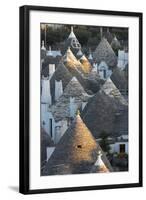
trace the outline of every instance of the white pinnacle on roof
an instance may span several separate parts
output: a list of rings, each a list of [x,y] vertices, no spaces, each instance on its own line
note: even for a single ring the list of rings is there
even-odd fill
[[[92,54],[90,53],[88,57],[89,60],[93,60]]]
[[[102,40],[103,34],[103,29],[104,28],[100,27],[100,34]]]
[[[71,30],[70,34],[68,38],[76,38],[76,37],[73,31],[73,26],[71,26]]]
[[[66,61],[71,60],[69,59],[73,60],[77,60],[73,53],[72,52],[70,48],[69,46],[64,56],[66,59]]]
[[[81,47],[77,53],[77,56],[82,56],[83,54],[81,50]]]
[[[118,41],[116,36],[115,35],[113,40]]]
[[[75,67],[80,66],[81,68],[81,63],[77,60],[70,48],[69,46],[64,56],[63,57],[63,62],[66,62],[67,66],[73,68],[71,67]]]
[[[71,80],[71,81],[76,82],[78,82],[77,78],[74,76]]]
[[[105,61],[101,61],[98,66],[98,69],[102,68],[103,65],[107,70],[109,68],[106,62]]]
[[[102,154],[100,150],[98,153],[97,159],[94,165],[96,166],[97,170],[97,172],[101,173],[104,172],[109,172],[109,170],[106,166],[102,160],[101,155],[102,157]]]
[[[84,55],[79,59],[82,60],[87,61],[87,59],[85,55]]]
[[[53,55],[51,50],[51,46],[49,46],[49,50],[47,54],[47,55],[52,56]]]
[[[120,46],[121,46],[119,41],[115,35],[111,43],[111,46],[114,48],[120,48]]]
[[[41,49],[43,50],[47,50],[46,49],[44,45],[44,41],[43,39]]]

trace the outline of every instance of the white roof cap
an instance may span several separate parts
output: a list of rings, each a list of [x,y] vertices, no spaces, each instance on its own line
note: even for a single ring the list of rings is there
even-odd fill
[[[42,44],[41,48],[42,50],[46,50],[45,46],[44,45],[44,40],[42,40]]]
[[[73,26],[71,26],[71,30],[70,34],[68,38],[76,38],[76,37],[73,31]]]
[[[51,46],[49,46],[49,50],[47,54],[47,55],[52,56],[53,55],[51,50]]]

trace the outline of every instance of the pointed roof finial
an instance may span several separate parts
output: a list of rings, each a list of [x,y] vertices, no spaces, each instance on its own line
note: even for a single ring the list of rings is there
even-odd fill
[[[42,40],[42,44],[41,48],[42,50],[46,50],[45,46],[44,45],[44,40]]]
[[[77,112],[77,116],[78,114],[80,117],[80,112],[78,108]]]
[[[49,46],[49,48],[48,55],[50,56],[54,55],[52,53],[51,46]]]
[[[102,152],[99,150],[97,154],[97,160],[94,165],[96,168],[96,172],[100,173],[105,172],[109,172],[109,170],[103,161],[101,157],[102,156]]]
[[[97,155],[99,156],[97,157],[101,157],[102,155],[101,151],[98,151]]]
[[[76,37],[73,30],[73,26],[71,26],[71,31],[69,37],[70,38],[76,38]]]
[[[73,26],[71,26],[71,32],[73,32]]]
[[[114,40],[117,40],[117,38],[115,34],[114,35]]]
[[[104,28],[100,27],[100,34],[102,40],[103,34],[103,29]]]

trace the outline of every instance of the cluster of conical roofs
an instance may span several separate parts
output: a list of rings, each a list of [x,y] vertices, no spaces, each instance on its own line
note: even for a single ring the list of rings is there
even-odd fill
[[[59,98],[52,106],[51,111],[54,117],[55,121],[59,121],[68,117],[70,113],[68,109],[71,97],[73,97],[77,106],[77,111],[81,106],[81,102],[87,102],[87,103],[81,114],[77,114],[73,121],[60,140],[43,170],[42,175],[74,174],[83,173],[105,173],[113,171],[112,167],[106,156],[105,152],[101,148],[96,139],[103,130],[110,132],[115,136],[119,136],[118,127],[121,126],[121,120],[116,121],[116,114],[119,110],[123,112],[121,116],[124,126],[126,118],[124,117],[127,113],[128,104],[124,97],[121,94],[119,90],[114,83],[115,79],[115,75],[113,75],[105,81],[101,81],[97,74],[93,79],[89,78],[93,67],[91,60],[99,63],[104,60],[109,67],[115,67],[117,64],[117,57],[113,49],[116,46],[121,46],[116,37],[113,38],[110,45],[108,41],[105,37],[102,38],[99,44],[93,53],[90,52],[88,58],[83,53],[79,42],[75,35],[72,26],[71,32],[65,44],[66,51],[64,52],[64,56],[58,57],[58,65],[50,81],[52,98],[54,98],[54,93],[55,81],[62,81],[63,87],[63,93]],[[48,54],[47,58],[44,62],[44,65],[42,71],[44,75],[49,73],[47,65],[50,63],[55,63],[52,54]],[[45,50],[44,45],[41,50]],[[115,73],[118,73],[115,68]],[[117,126],[115,128],[115,121]]]

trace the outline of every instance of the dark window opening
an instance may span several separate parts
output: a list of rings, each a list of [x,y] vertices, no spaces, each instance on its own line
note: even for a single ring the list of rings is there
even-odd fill
[[[49,119],[50,131],[50,135],[52,139],[53,130],[52,132],[52,119]]]
[[[82,148],[82,146],[81,145],[77,145],[77,148]]]
[[[106,78],[106,70],[104,68],[103,72],[104,74],[104,78]]]
[[[120,144],[120,153],[125,153],[125,144]]]

